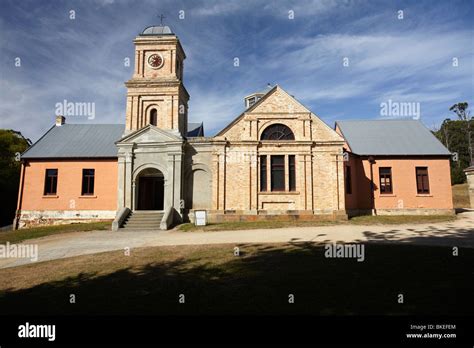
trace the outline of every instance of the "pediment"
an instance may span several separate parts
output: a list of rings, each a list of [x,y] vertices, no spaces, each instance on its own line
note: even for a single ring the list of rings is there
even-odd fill
[[[290,114],[295,113],[310,113],[310,110],[304,106],[292,96],[288,94],[285,90],[277,85],[275,89],[270,92],[253,108],[248,111],[249,114],[263,114],[282,113],[286,113]]]
[[[149,125],[141,129],[135,131],[125,136],[116,143],[117,145],[124,144],[130,144],[134,143],[138,144],[143,143],[157,143],[178,142],[182,142],[183,139],[177,130],[166,130],[158,128],[152,125]]]
[[[340,142],[344,139],[316,115],[283,89],[277,85],[255,104],[235,119],[225,128],[216,135],[219,139],[224,137],[229,140],[258,140],[261,129],[255,130],[255,120],[260,121],[256,127],[264,127],[272,123],[280,122],[290,127],[295,134],[297,140],[307,140],[327,142],[335,141]],[[306,123],[302,123],[305,116],[308,120],[309,114],[312,122],[311,131],[312,135],[310,137],[308,132],[303,134],[302,130]],[[251,128],[250,122],[254,122],[254,128]]]

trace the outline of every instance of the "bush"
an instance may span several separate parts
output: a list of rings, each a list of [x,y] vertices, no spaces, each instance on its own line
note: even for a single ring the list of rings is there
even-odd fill
[[[462,167],[454,166],[455,167],[451,167],[451,181],[452,185],[461,184],[466,182],[466,176],[464,172]]]

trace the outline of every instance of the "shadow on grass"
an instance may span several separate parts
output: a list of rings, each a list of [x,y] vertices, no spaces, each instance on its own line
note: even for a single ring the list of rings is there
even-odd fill
[[[204,246],[198,248],[197,254],[190,253],[189,257],[174,260],[143,263],[133,261],[126,267],[112,269],[109,274],[101,275],[96,274],[114,260],[98,261],[95,266],[98,272],[82,273],[57,281],[46,283],[24,290],[8,289],[0,293],[0,307],[3,314],[229,314],[322,314],[326,315],[379,314],[472,314],[474,310],[472,296],[474,292],[474,250],[466,248],[459,251],[459,256],[453,257],[451,247],[437,247],[370,243],[365,245],[365,262],[358,262],[354,259],[330,259],[324,257],[324,246],[308,243],[292,243],[283,245],[238,245],[244,254],[239,257],[232,256],[234,245]],[[137,250],[156,260],[160,260],[160,247]],[[69,304],[70,293],[76,295],[76,304]],[[295,295],[295,304],[288,304],[289,293]],[[179,294],[185,294],[185,305],[178,302]],[[404,304],[397,303],[398,294],[404,294]],[[42,263],[36,267],[51,267],[51,263]],[[226,257],[222,257],[224,247]]]
[[[432,246],[459,246],[474,248],[474,222],[472,228],[460,228],[448,223],[442,227],[430,225],[426,228],[418,228],[406,229],[415,235],[407,236],[405,231],[401,231],[397,229],[393,229],[381,232],[365,231],[362,234],[372,243],[390,243],[401,244],[399,243],[414,244]]]

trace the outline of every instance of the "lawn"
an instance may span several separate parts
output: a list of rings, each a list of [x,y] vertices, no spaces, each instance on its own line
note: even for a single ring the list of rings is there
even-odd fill
[[[474,250],[459,248],[459,256],[452,256],[451,247],[435,247],[389,244],[365,244],[365,262],[358,262],[354,259],[325,259],[323,246],[309,243],[294,244],[239,245],[241,256],[234,256],[234,244],[169,247],[153,247],[133,249],[129,257],[120,251],[63,259],[0,270],[0,306],[3,314],[209,314],[325,314],[330,315],[375,314],[415,314],[419,315],[438,314],[470,314],[474,312],[472,297],[474,290],[473,270]],[[288,304],[289,293],[295,295],[295,304]],[[76,295],[76,304],[69,304],[70,294]],[[186,296],[184,305],[177,302],[180,294]],[[403,305],[396,302],[400,293],[405,297]]]
[[[453,185],[452,188],[453,200],[454,208],[470,208],[470,202],[468,189],[468,185],[466,182],[465,184]]]
[[[15,231],[0,232],[0,244],[8,242],[13,243],[18,243],[28,239],[37,238],[45,236],[63,233],[72,232],[84,231],[101,230],[111,230],[111,221],[108,222],[81,223],[60,225],[37,227],[17,230]]]
[[[256,229],[269,229],[289,227],[297,227],[324,226],[341,224],[356,225],[370,225],[393,224],[402,224],[433,223],[453,221],[457,218],[453,215],[402,215],[398,216],[360,216],[354,217],[346,221],[267,221],[245,222],[233,222],[215,223],[204,226],[196,226],[191,223],[180,224],[177,229],[184,232],[205,231],[243,230]]]

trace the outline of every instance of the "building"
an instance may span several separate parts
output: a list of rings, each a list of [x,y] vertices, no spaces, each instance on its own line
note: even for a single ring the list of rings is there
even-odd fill
[[[467,180],[469,196],[470,207],[473,208],[474,208],[474,166],[470,166],[464,170]]]
[[[125,124],[104,125],[90,124],[68,124],[63,116],[57,117],[56,124],[23,155],[18,207],[14,225],[21,228],[29,225],[75,221],[114,220],[114,228],[167,228],[173,224],[194,219],[195,210],[206,210],[209,222],[271,219],[300,220],[347,219],[347,213],[400,212],[428,213],[452,211],[449,177],[449,152],[436,142],[436,155],[417,147],[400,161],[401,153],[359,152],[358,132],[370,132],[370,128],[382,122],[390,129],[398,122],[379,121],[360,126],[343,121],[334,130],[279,86],[269,86],[244,98],[245,110],[214,137],[204,137],[204,124],[188,124],[188,93],[183,83],[185,53],[177,36],[166,25],[146,28],[135,40],[135,66],[132,78],[126,82],[127,98]],[[398,181],[391,196],[377,197],[377,191],[367,184],[367,169],[377,170],[381,165],[393,168],[393,179]],[[404,189],[396,177],[409,166],[429,169],[415,173],[423,185],[429,176],[429,192]],[[422,125],[425,141],[432,143],[437,141]],[[373,183],[378,181],[378,172],[369,177]],[[375,155],[378,166],[368,165]],[[408,133],[397,132],[402,140]]]
[[[352,120],[336,122],[336,131],[344,137],[346,142],[345,149],[348,155],[346,159],[344,169],[346,180],[345,194],[346,208],[349,215],[355,215],[371,213],[378,214],[405,214],[409,215],[426,214],[453,214],[453,208],[450,171],[450,153],[429,130],[416,120]]]

